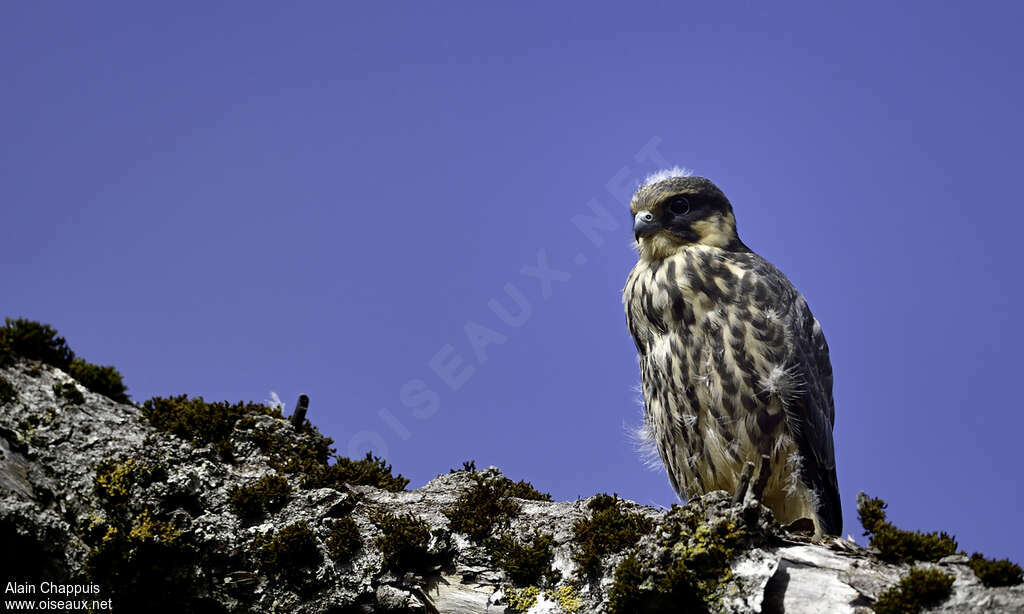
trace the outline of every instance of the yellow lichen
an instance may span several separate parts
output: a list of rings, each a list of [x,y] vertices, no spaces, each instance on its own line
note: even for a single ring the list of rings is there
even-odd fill
[[[510,608],[516,612],[525,613],[536,604],[541,590],[536,586],[529,586],[521,589],[509,588],[505,588],[505,595]]]
[[[569,585],[565,585],[555,590],[548,590],[545,594],[549,599],[558,603],[561,608],[567,612],[572,613],[579,612],[582,607],[583,603],[581,599],[573,586]]]
[[[118,530],[114,527],[108,527],[106,532],[102,539],[102,541],[104,544],[112,542],[117,539],[119,534]]]
[[[181,536],[182,531],[173,527],[169,523],[154,519],[148,510],[144,510],[136,519],[129,534],[129,538],[142,541],[149,540],[168,543],[174,541]]]
[[[141,465],[134,459],[129,459],[119,463],[110,459],[100,461],[96,468],[95,487],[98,494],[108,499],[117,500],[128,496],[138,474],[148,471],[148,467]]]

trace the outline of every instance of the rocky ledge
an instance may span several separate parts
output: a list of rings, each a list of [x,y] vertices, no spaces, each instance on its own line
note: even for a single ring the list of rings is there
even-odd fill
[[[413,490],[380,458],[330,460],[330,443],[301,414],[286,420],[278,409],[256,404],[209,403],[195,398],[154,399],[142,405],[119,402],[91,391],[57,367],[21,357],[0,370],[0,541],[5,545],[2,576],[6,598],[44,599],[74,594],[111,602],[114,611],[309,613],[378,612],[730,612],[797,613],[889,611],[1024,612],[1024,591],[1015,565],[990,562],[940,550],[918,555],[861,547],[847,539],[816,540],[784,531],[773,522],[770,512],[750,497],[738,504],[721,492],[664,511],[605,495],[561,503],[492,469],[478,470],[470,463]]]

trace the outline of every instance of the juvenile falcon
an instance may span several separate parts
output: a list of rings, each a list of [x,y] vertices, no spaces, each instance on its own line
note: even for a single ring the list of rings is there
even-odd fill
[[[832,435],[834,420],[833,381],[828,349],[821,327],[802,296],[779,270],[750,250],[738,237],[732,206],[721,190],[707,179],[670,171],[652,175],[634,194],[630,207],[639,259],[628,278],[623,295],[628,327],[637,347],[645,409],[644,431],[656,447],[677,495],[688,499],[716,489],[734,492],[745,460],[758,465],[762,454],[770,456],[770,475],[762,499],[782,525],[805,518],[814,521],[816,535],[840,535],[843,528]]]

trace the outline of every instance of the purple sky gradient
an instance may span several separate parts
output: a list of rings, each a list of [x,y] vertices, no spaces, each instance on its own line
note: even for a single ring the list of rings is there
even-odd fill
[[[854,497],[860,489],[890,501],[890,518],[904,527],[955,532],[963,549],[1024,561],[1021,521],[1021,357],[1020,188],[1024,136],[1019,5],[895,7],[865,2],[846,9],[749,4],[728,9],[670,3],[606,10],[590,4],[391,6],[304,3],[298,8],[270,3],[136,5],[23,2],[0,6],[0,184],[3,194],[0,315],[30,317],[56,326],[81,357],[120,368],[135,400],[186,392],[215,400],[264,399],[276,391],[290,408],[300,391],[311,395],[310,416],[345,455],[380,452],[417,486],[469,458],[528,480],[561,500],[608,491],[651,505],[675,502],[663,470],[646,470],[627,433],[640,421],[637,366],[619,297],[634,256],[626,201],[640,177],[667,164],[680,164],[714,180],[733,201],[743,241],[781,268],[807,297],[830,342],[836,375],[836,445],[846,531],[859,536]],[[512,312],[502,319],[488,303],[494,300]],[[489,345],[476,352],[466,333]]]

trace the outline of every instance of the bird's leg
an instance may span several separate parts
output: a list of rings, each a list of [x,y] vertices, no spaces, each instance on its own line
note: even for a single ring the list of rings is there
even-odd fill
[[[754,469],[754,465],[751,461],[746,461],[743,466],[736,489],[733,495],[733,503],[734,505],[742,503],[745,499],[750,481],[752,477]]]
[[[765,489],[771,474],[770,467],[770,459],[768,455],[761,455],[761,462],[756,481],[751,485],[751,494],[756,501],[761,501]]]

